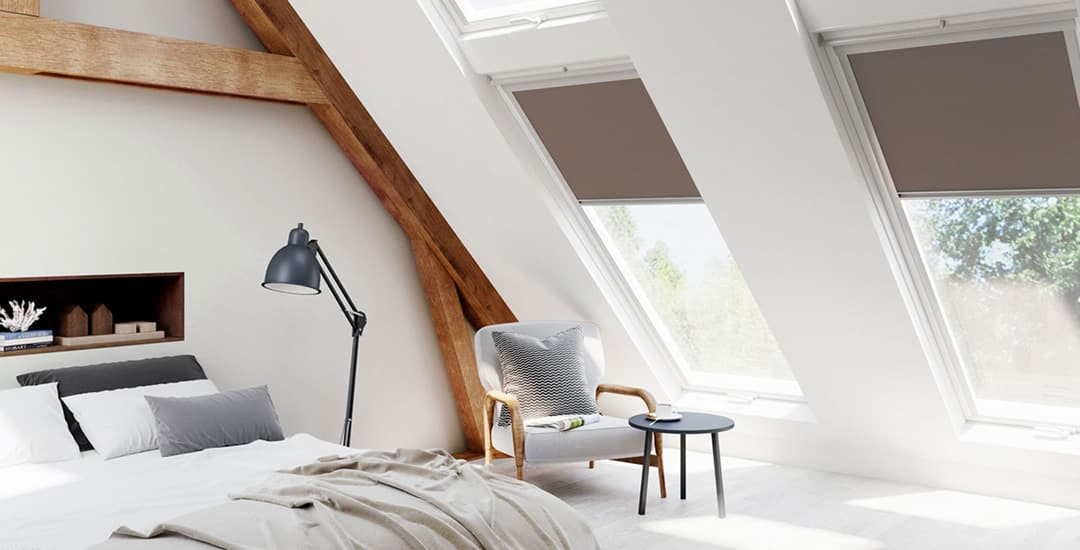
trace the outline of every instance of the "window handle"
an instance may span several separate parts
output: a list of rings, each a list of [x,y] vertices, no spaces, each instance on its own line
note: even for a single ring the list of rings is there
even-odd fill
[[[739,405],[747,405],[752,404],[757,397],[757,395],[750,393],[728,393],[726,396],[729,403]]]
[[[1077,432],[1076,430],[1062,427],[1052,426],[1035,426],[1033,429],[1033,437],[1038,439],[1053,440],[1065,440]]]
[[[514,18],[509,20],[509,23],[512,25],[524,23],[528,23],[538,27],[541,24],[545,21],[544,17],[539,15],[532,15],[534,16],[520,17]]]

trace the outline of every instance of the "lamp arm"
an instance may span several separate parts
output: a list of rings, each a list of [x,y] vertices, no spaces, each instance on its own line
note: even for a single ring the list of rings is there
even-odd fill
[[[339,278],[317,240],[310,240],[307,245],[316,255],[319,260],[319,268],[321,277],[327,281],[327,286],[352,328],[352,339],[349,375],[348,379],[345,417],[341,437],[341,444],[346,447],[351,445],[352,414],[354,403],[357,367],[358,346],[359,338],[362,334],[367,322],[366,315],[358,309]]]
[[[361,335],[366,325],[366,315],[357,308],[328,259],[323,249],[317,240],[309,240],[308,247],[315,252],[320,261],[319,267],[322,278],[328,282],[327,286],[352,328],[355,335]]]

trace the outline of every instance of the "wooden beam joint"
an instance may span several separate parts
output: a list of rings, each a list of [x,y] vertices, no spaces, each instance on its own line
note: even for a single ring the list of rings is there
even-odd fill
[[[268,50],[293,55],[305,65],[312,76],[322,87],[328,99],[327,106],[313,109],[387,209],[410,238],[426,241],[458,287],[469,320],[478,326],[514,321],[515,316],[465,247],[329,57],[287,0],[232,0],[233,4]]]
[[[268,51],[297,57],[322,87],[328,100],[325,105],[312,105],[312,109],[383,204],[411,241],[461,422],[469,450],[480,450],[483,442],[482,409],[484,394],[476,368],[470,324],[474,327],[516,321],[513,313],[422,187],[419,182],[303,21],[287,0],[232,0],[233,4]]]
[[[477,450],[482,447],[481,411],[483,396],[473,355],[470,325],[477,327],[515,321],[515,316],[346,81],[287,0],[232,0],[238,11],[270,53],[244,50],[38,17],[38,0],[0,0],[0,72],[46,75],[303,104],[311,108],[412,243],[469,447]]]

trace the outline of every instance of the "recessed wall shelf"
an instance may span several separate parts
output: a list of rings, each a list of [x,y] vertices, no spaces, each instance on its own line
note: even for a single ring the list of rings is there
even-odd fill
[[[158,330],[165,332],[164,337],[150,340],[101,342],[75,345],[55,345],[39,348],[0,352],[0,358],[4,357],[110,347],[184,341],[184,274],[180,272],[160,273],[118,274],[14,278],[0,278],[0,306],[7,308],[10,300],[32,300],[38,307],[47,307],[42,317],[29,330],[50,329],[58,336],[59,316],[65,306],[75,304],[87,310],[97,304],[104,304],[111,310],[115,321],[154,321]]]

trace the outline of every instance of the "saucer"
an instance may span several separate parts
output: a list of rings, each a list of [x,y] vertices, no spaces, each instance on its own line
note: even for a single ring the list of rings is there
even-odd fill
[[[651,420],[662,422],[666,422],[680,420],[682,417],[682,415],[678,413],[673,413],[672,415],[664,417],[658,417],[653,413],[649,412],[646,416]]]

